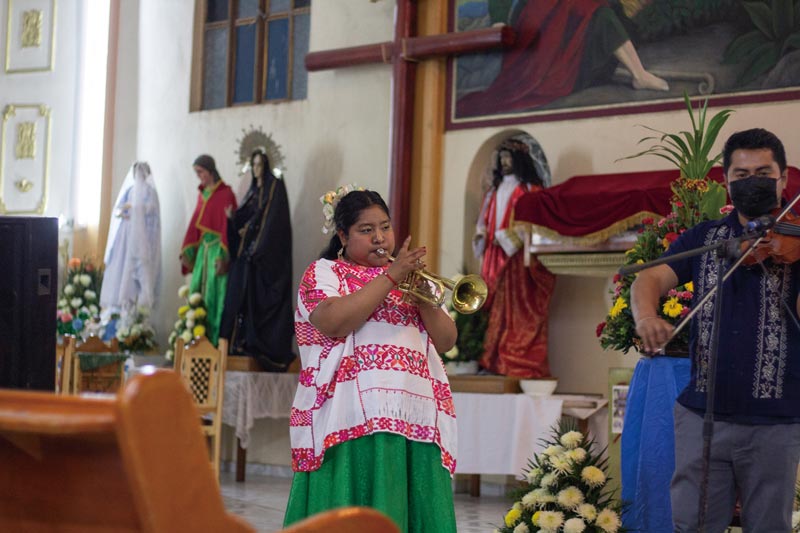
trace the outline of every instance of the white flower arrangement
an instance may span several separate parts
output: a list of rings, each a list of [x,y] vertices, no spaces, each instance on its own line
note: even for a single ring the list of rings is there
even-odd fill
[[[186,304],[179,307],[178,312],[178,320],[174,323],[174,327],[168,339],[170,348],[166,353],[166,358],[171,361],[174,360],[174,352],[178,338],[182,338],[185,343],[191,342],[193,338],[200,337],[206,334],[206,325],[207,311],[205,308],[201,293],[190,293],[189,287],[185,285],[179,289],[178,295],[186,300]]]
[[[322,230],[323,234],[327,234],[334,230],[334,220],[335,209],[341,199],[352,191],[362,191],[366,189],[354,184],[348,184],[339,187],[333,191],[329,191],[320,197],[320,201],[323,205],[323,214],[324,220]]]
[[[544,451],[534,456],[529,462],[529,469],[523,473],[524,487],[518,491],[516,501],[505,516],[503,526],[497,529],[498,533],[540,532],[545,533],[616,533],[625,531],[622,525],[620,516],[622,505],[615,497],[614,491],[607,488],[606,460],[593,451],[594,443],[570,425],[562,422],[559,427],[554,429],[553,436]]]
[[[116,338],[118,339],[121,349],[132,352],[146,352],[152,350],[156,347],[156,332],[148,320],[149,312],[147,308],[137,306],[137,307],[129,312],[116,331]]]

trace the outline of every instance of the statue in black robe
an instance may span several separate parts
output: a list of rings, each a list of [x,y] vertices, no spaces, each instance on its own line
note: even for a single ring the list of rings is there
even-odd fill
[[[284,372],[295,357],[291,344],[294,327],[292,300],[292,243],[289,206],[285,183],[271,173],[268,158],[262,150],[255,150],[250,159],[252,183],[239,208],[229,214],[228,239],[231,260],[225,305],[219,336],[229,340],[229,354],[254,356],[265,371]]]

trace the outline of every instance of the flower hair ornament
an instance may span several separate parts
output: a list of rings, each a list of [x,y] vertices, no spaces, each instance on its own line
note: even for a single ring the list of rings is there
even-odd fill
[[[334,216],[336,207],[341,199],[352,191],[362,191],[366,189],[354,184],[348,184],[339,187],[335,190],[329,191],[320,197],[320,201],[323,205],[323,214],[324,220],[322,228],[323,234],[327,234],[334,230]]]

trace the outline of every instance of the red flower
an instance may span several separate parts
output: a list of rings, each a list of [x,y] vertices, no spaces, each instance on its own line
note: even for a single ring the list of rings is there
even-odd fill
[[[675,201],[674,204],[674,206],[679,207],[679,208],[684,206],[684,204],[683,203],[679,201]]]
[[[93,272],[94,270],[94,266],[91,262],[87,262],[84,267],[85,271],[88,272]]]
[[[679,236],[677,233],[673,232],[668,232],[665,236],[664,238],[670,243],[674,242]]]
[[[731,204],[721,207],[720,210],[719,210],[721,214],[725,215],[731,212],[734,208]]]
[[[650,225],[654,223],[654,219],[652,217],[649,217],[642,219],[642,224],[646,225]]]
[[[63,313],[60,317],[62,323],[67,323],[73,320],[73,318],[71,314],[69,313]]]
[[[599,323],[596,329],[596,336],[599,337],[601,336],[604,328],[605,328],[606,324],[605,320],[604,322]]]
[[[618,273],[616,273],[613,278],[613,283],[618,283],[621,279],[621,275]]]

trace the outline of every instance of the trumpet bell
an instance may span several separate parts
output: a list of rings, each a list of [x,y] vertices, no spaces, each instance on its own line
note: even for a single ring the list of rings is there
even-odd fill
[[[463,277],[456,283],[452,290],[452,304],[454,309],[462,314],[472,314],[479,310],[485,302],[488,294],[488,288],[484,280],[478,275],[471,274]]]

